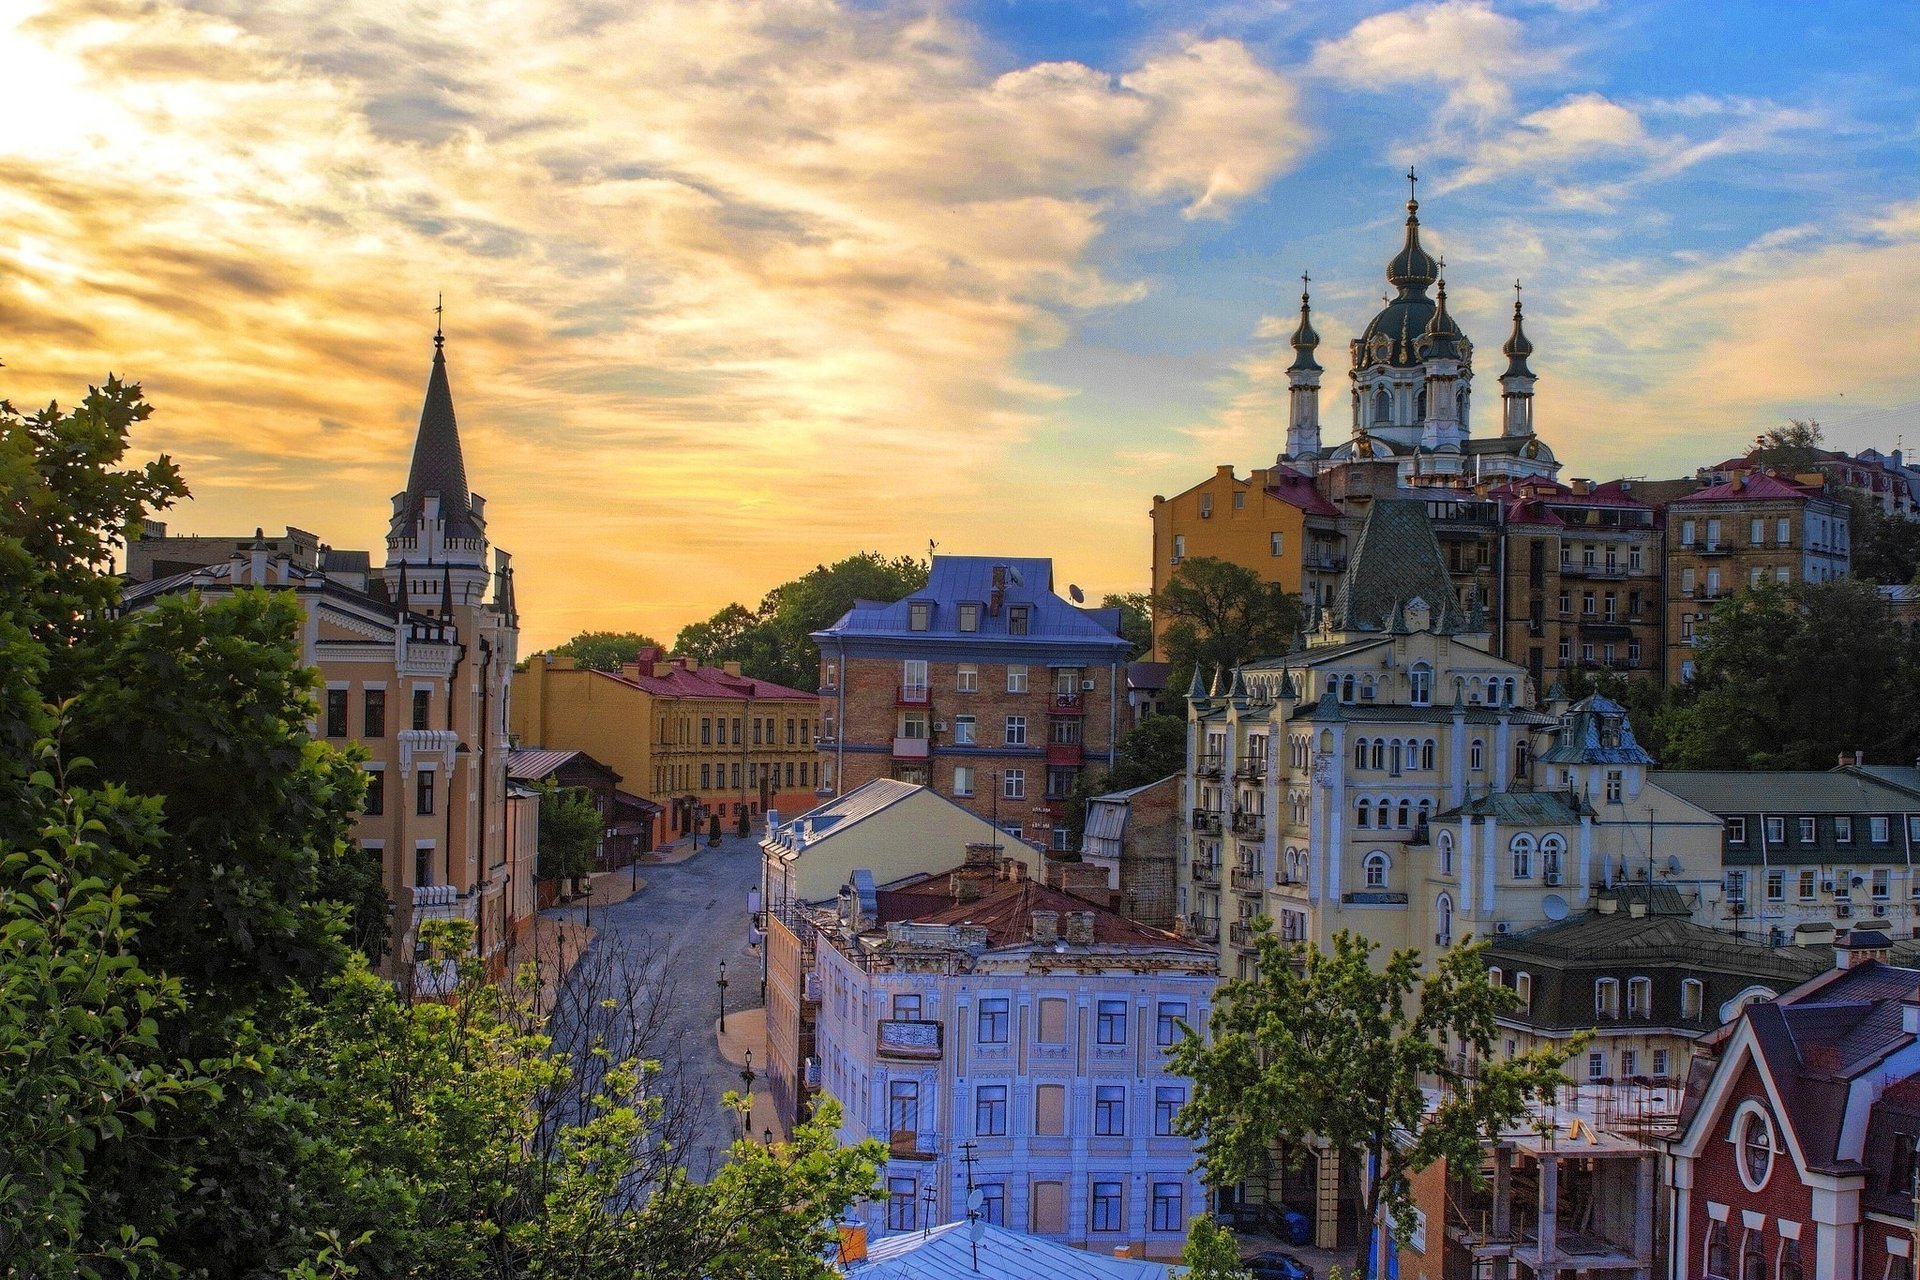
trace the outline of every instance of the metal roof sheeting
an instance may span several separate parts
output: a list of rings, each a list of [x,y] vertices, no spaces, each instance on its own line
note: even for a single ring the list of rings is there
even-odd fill
[[[976,1269],[966,1221],[937,1226],[927,1233],[909,1232],[890,1236],[870,1246],[867,1263],[849,1268],[849,1277],[861,1280],[1168,1280],[1175,1272],[1169,1264],[1140,1260],[1111,1258],[985,1223]]]

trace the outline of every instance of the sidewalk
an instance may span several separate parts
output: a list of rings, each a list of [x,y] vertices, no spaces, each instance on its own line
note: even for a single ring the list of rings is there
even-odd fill
[[[696,839],[689,837],[662,846],[640,856],[641,865],[673,865],[689,860],[706,847],[704,838]]]
[[[784,1142],[789,1135],[770,1094],[766,1091],[765,1074],[766,1055],[764,1007],[729,1011],[724,1032],[715,1024],[716,1043],[721,1059],[738,1067],[744,1067],[747,1051],[752,1053],[756,1081],[750,1099],[754,1136],[759,1137],[765,1129],[772,1129],[775,1142]]]

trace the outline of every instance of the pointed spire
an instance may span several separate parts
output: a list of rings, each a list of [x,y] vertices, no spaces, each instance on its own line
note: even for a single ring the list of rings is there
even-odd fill
[[[444,334],[438,319],[443,307],[436,306],[436,329],[434,337],[434,355],[411,461],[403,517],[409,525],[422,515],[428,494],[437,494],[448,538],[478,538],[481,534],[473,514],[444,353]]]
[[[1245,680],[1243,668],[1234,666],[1230,690],[1230,697],[1237,701],[1244,702],[1248,700],[1249,696],[1248,686]]]
[[[1278,691],[1278,697],[1283,700],[1298,701],[1297,687],[1292,678],[1290,670],[1283,670],[1283,675]]]
[[[1302,272],[1303,288],[1300,306],[1300,321],[1291,339],[1291,344],[1296,353],[1296,357],[1289,371],[1318,371],[1322,368],[1317,363],[1314,353],[1321,339],[1312,326],[1310,318],[1310,300],[1307,286],[1310,282],[1310,275]]]
[[[443,576],[442,593],[440,607],[440,615],[443,619],[451,617],[453,608],[453,590],[451,576],[451,568],[449,564],[443,563]]]
[[[1420,346],[1424,358],[1459,359],[1459,340],[1464,335],[1448,312],[1446,287],[1443,274],[1438,279],[1437,301],[1436,308],[1422,336]]]
[[[1195,665],[1186,698],[1191,702],[1204,700],[1208,696],[1202,677],[1200,668]]]
[[[1227,696],[1227,684],[1224,667],[1217,665],[1215,671],[1211,688],[1211,696],[1218,698]]]
[[[1534,351],[1533,346],[1524,333],[1522,322],[1521,282],[1517,279],[1514,286],[1516,296],[1514,305],[1512,333],[1502,348],[1502,353],[1509,357],[1510,361],[1504,376],[1535,376],[1527,364],[1527,359]]]
[[[1421,293],[1437,279],[1438,269],[1436,262],[1420,245],[1419,236],[1418,203],[1414,193],[1417,177],[1411,166],[1408,173],[1410,192],[1407,204],[1406,236],[1402,251],[1389,262],[1387,269],[1387,279],[1405,296],[1408,292]]]

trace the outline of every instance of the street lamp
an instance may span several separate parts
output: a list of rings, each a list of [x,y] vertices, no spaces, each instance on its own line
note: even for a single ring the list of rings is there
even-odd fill
[[[719,1020],[718,1029],[723,1035],[725,1031],[725,992],[728,985],[725,960],[721,959],[719,966],[719,974],[716,984],[719,990]]]
[[[750,1139],[752,1114],[751,1089],[756,1075],[752,1067],[752,1052],[749,1048],[745,1053],[745,1064],[741,1072],[743,1083],[743,1104],[744,1108],[742,1136]]]
[[[763,1129],[763,1141],[768,1151],[771,1151],[773,1147],[773,1135],[770,1127]]]

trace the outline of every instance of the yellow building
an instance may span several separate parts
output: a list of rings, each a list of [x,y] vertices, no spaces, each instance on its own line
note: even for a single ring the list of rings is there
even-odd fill
[[[708,668],[650,650],[615,672],[578,668],[572,659],[545,654],[535,657],[516,678],[511,726],[519,746],[583,751],[616,770],[628,789],[661,805],[664,839],[704,833],[712,815],[728,830],[773,808],[795,813],[813,805],[819,780],[814,738],[818,725],[817,695],[741,675],[737,662]]]

